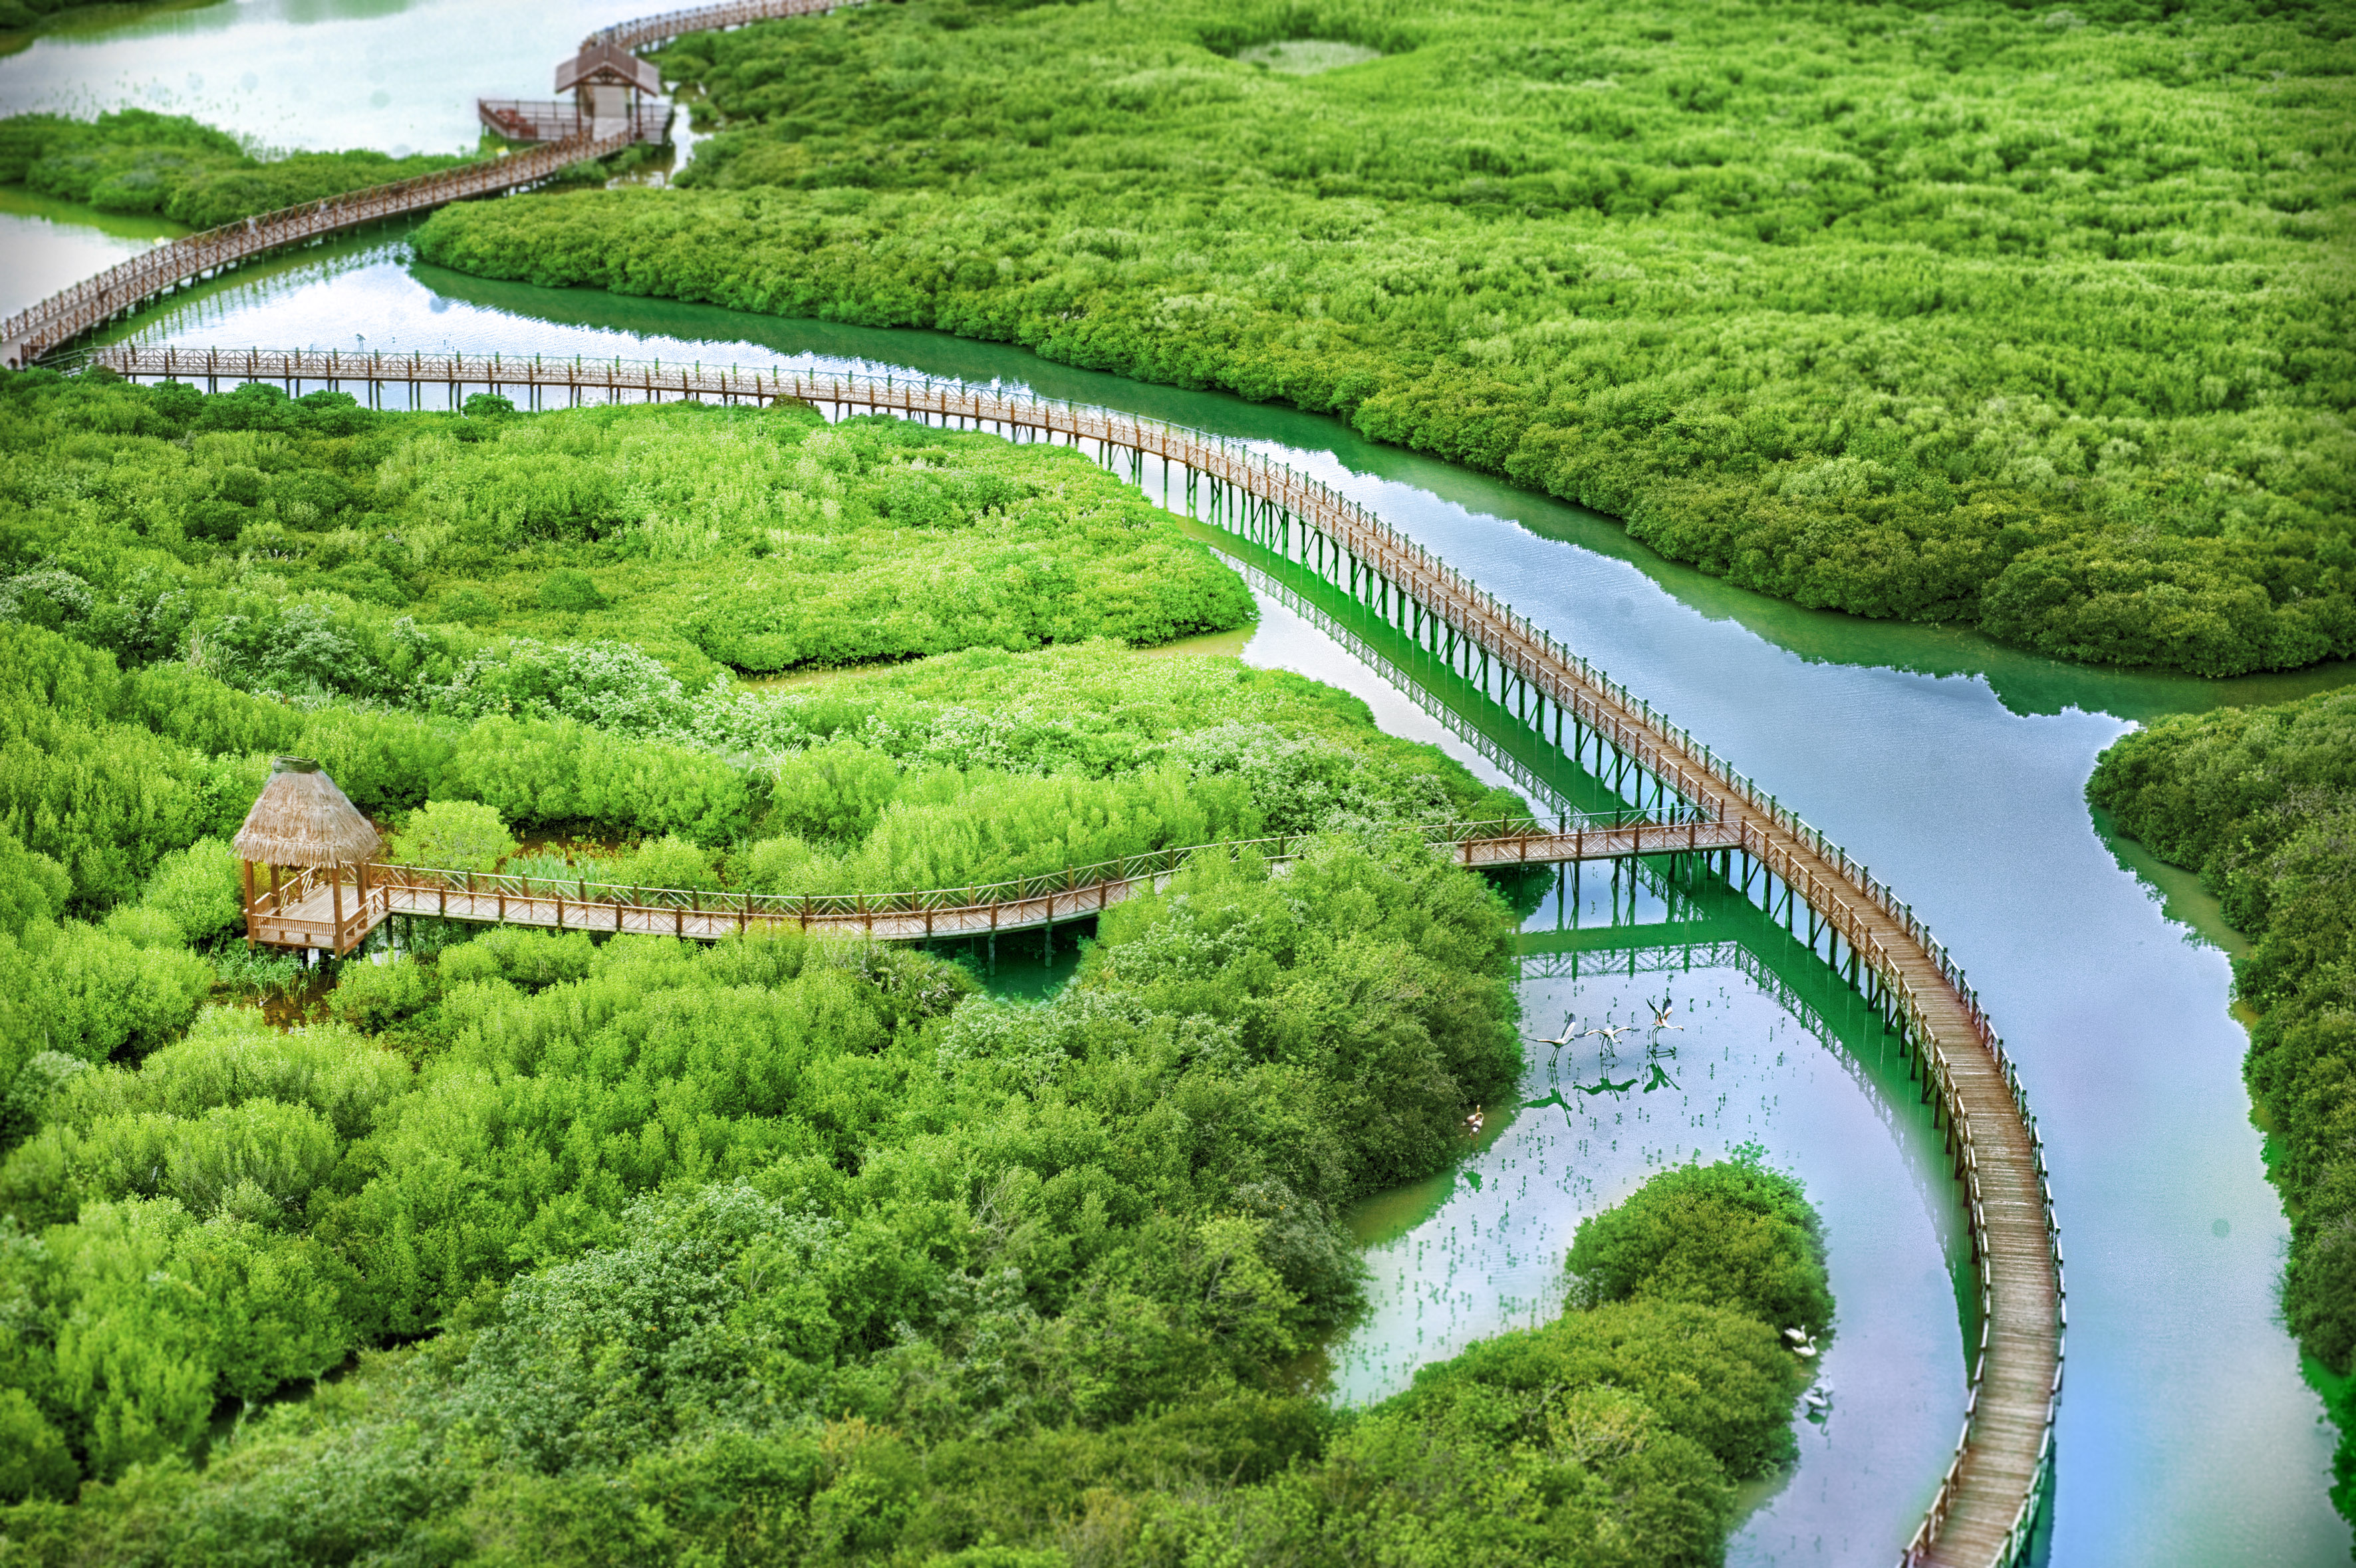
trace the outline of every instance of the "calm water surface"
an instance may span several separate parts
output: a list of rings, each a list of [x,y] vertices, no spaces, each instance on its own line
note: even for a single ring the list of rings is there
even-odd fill
[[[1876,625],[1767,601],[1651,558],[1607,520],[1360,439],[1333,420],[1066,370],[1001,347],[475,281],[411,264],[398,237],[380,234],[249,272],[176,301],[136,330],[187,344],[440,349],[894,368],[1020,384],[1240,436],[1356,496],[1580,649],[1802,811],[1899,887],[1962,959],[2018,1055],[2048,1141],[2068,1257],[2072,1320],[2054,1522],[2057,1564],[2342,1563],[2349,1535],[2326,1501],[2329,1435],[2273,1308],[2286,1229],[2251,1128],[2213,906],[2092,821],[2081,792],[2095,755],[2131,725],[2176,710],[2284,698],[2350,680],[2347,668],[2223,683],[2089,671],[1998,649],[1967,633]],[[1457,1176],[1387,1199],[1358,1218],[1376,1281],[1375,1312],[1336,1355],[1342,1397],[1376,1398],[1423,1360],[1551,1309],[1570,1230],[1665,1164],[1754,1142],[1804,1177],[1826,1215],[1841,1320],[1826,1361],[1830,1414],[1801,1425],[1803,1462],[1751,1519],[1733,1552],[1746,1563],[1888,1563],[1940,1466],[1959,1419],[1963,1351],[1952,1293],[1949,1198],[1869,1030],[1810,985],[1809,967],[1734,916],[1591,873],[1533,916],[1524,1000],[1532,1030],[1549,1034],[1565,1011],[1619,1023],[1673,993],[1675,1058],[1647,1057],[1640,1027],[1613,1058],[1535,1047],[1517,1106],[1499,1107]],[[467,143],[476,92],[544,93],[547,67],[587,27],[640,8],[249,0],[46,37],[0,65],[0,109],[147,104],[199,113],[281,145],[442,148]],[[1320,634],[1271,605],[1246,657],[1295,667],[1367,694],[1392,728],[1437,739],[1438,726]],[[95,248],[151,241],[91,223],[72,242]],[[44,218],[0,206],[0,224]],[[0,286],[20,249],[0,249]]]
[[[554,68],[592,30],[647,12],[637,0],[569,4],[546,0],[215,0],[211,4],[84,12],[36,34],[0,60],[0,114],[38,110],[82,114],[129,107],[190,115],[262,146],[291,150],[371,148],[397,155],[469,151],[477,141],[477,97],[551,98]]]
[[[159,218],[107,214],[13,187],[0,186],[0,318],[186,231],[185,227]]]

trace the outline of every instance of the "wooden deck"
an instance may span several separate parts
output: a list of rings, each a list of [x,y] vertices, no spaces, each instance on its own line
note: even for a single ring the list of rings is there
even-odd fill
[[[527,143],[558,143],[595,135],[600,126],[570,101],[477,99],[477,118],[486,128],[507,140]],[[673,105],[659,99],[637,102],[625,117],[637,142],[659,142],[667,131]]]
[[[249,944],[319,950],[339,955],[355,950],[390,913],[385,887],[353,875],[331,879],[327,874],[314,870],[301,872],[282,885],[258,890],[245,910]]]

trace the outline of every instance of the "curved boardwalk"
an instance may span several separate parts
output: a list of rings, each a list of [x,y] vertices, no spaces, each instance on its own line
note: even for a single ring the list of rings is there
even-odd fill
[[[872,412],[1092,446],[1099,460],[1141,471],[1148,456],[1255,501],[1302,540],[1313,536],[1347,553],[1354,583],[1362,572],[1431,611],[1533,693],[1634,760],[1811,908],[1879,983],[1923,1059],[1967,1204],[1983,1327],[1972,1370],[1966,1428],[1906,1561],[1977,1565],[2009,1562],[2025,1544],[2047,1471],[2063,1325],[2061,1257],[2040,1147],[2012,1065],[1959,969],[1906,907],[1850,857],[1630,693],[1440,560],[1325,487],[1213,435],[1108,411],[1014,396],[954,382],[816,375],[793,371],[464,356],[396,356],[114,346],[95,352],[90,360],[131,377],[216,377],[366,384],[374,398],[393,382],[484,387],[578,403],[593,396],[763,403],[789,398],[846,413]],[[1089,911],[1042,901],[1035,921]]]
[[[603,158],[647,138],[660,128],[636,113],[626,129],[600,137],[572,115],[561,138],[519,153],[280,209],[186,236],[126,261],[0,322],[0,364],[17,370],[177,286],[270,252],[374,223],[430,210],[450,202],[527,188],[574,164]],[[633,20],[604,30],[590,38],[632,49],[691,32],[723,29],[755,22],[824,12],[864,0],[735,0]],[[550,128],[535,120],[497,118],[486,112],[486,121],[506,134],[541,134]],[[556,106],[507,101],[485,101],[519,117]]]
[[[690,33],[723,30],[755,22],[815,15],[863,4],[870,0],[731,0],[723,4],[681,9],[618,23],[592,35],[591,42],[602,42],[633,51]]]
[[[1986,1565],[2014,1562],[2027,1546],[2051,1461],[2053,1402],[2060,1390],[2063,1321],[2062,1262],[2040,1145],[2012,1065],[1960,971],[1904,905],[1843,852],[1635,698],[1437,558],[1324,487],[1214,436],[1098,409],[1013,397],[956,383],[813,376],[784,371],[434,357],[181,349],[114,345],[89,360],[129,376],[361,383],[374,403],[394,382],[523,392],[535,407],[550,395],[811,402],[841,413],[877,412],[1092,446],[1103,462],[1125,456],[1139,475],[1150,456],[1224,494],[1250,498],[1261,519],[1281,519],[1280,547],[1337,551],[1357,593],[1360,571],[1448,627],[1450,655],[1472,648],[1544,715],[1549,703],[1652,776],[1720,841],[1781,881],[1862,966],[1918,1052],[1955,1163],[1982,1297],[1965,1430],[1902,1563]],[[0,358],[18,366],[184,281],[262,251],[451,200],[531,184],[570,163],[619,149],[636,132],[613,144],[570,143],[215,230],[138,257],[0,326]],[[830,0],[745,0],[620,24],[599,38],[631,48],[692,31],[838,8]],[[1090,912],[1058,897],[1112,898],[1108,890],[1066,888],[966,905],[962,920],[1033,915],[1032,924]],[[447,900],[449,888],[387,886],[386,898]],[[659,914],[684,933],[688,912],[666,908]]]
[[[573,115],[562,139],[519,153],[262,214],[176,240],[112,267],[0,322],[0,365],[19,370],[177,286],[270,252],[373,223],[433,209],[450,202],[530,188],[576,163],[603,158],[648,137],[648,117],[638,113],[625,129],[599,137]],[[617,24],[585,39],[633,50],[691,32],[723,30],[749,23],[811,15],[866,3],[862,0],[731,0],[723,4],[679,10]],[[478,104],[488,124],[507,134],[541,134],[551,128],[535,117],[560,106],[501,100]]]
[[[509,156],[279,210],[198,232],[154,248],[0,322],[0,361],[12,369],[27,368],[45,354],[180,285],[264,253],[386,220],[422,212],[458,200],[522,188],[543,182],[572,165],[609,156],[640,139],[637,126],[605,138],[579,136]]]

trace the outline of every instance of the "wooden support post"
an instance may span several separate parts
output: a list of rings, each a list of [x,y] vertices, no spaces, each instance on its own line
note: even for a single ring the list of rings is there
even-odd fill
[[[250,860],[241,860],[242,884],[246,938],[250,951],[257,946],[254,933],[255,908],[255,886],[252,865]]]

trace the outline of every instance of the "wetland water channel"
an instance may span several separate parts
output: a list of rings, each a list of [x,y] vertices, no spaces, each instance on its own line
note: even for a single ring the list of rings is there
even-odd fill
[[[2050,1539],[2056,1564],[2342,1563],[2349,1538],[2327,1502],[2329,1436],[2273,1302],[2286,1231],[2249,1117],[2222,929],[2190,881],[2107,836],[2081,795],[2095,755],[2132,724],[2186,708],[2277,700],[2356,679],[2350,667],[2220,683],[2084,670],[2011,652],[1966,633],[1866,622],[1762,599],[1652,557],[1607,519],[1359,438],[1338,420],[1066,369],[1004,347],[475,280],[415,264],[399,231],[382,231],[257,265],[180,295],[127,326],[127,336],[198,346],[487,351],[864,370],[1001,382],[1226,434],[1361,500],[1705,739],[1897,886],[1959,958],[2019,1059],[2046,1140],[2069,1262],[2072,1328]],[[1357,1219],[1373,1277],[1371,1314],[1333,1355],[1337,1399],[1376,1399],[1473,1338],[1555,1311],[1570,1233],[1664,1165],[1752,1144],[1803,1178],[1826,1218],[1840,1320],[1826,1360],[1830,1412],[1800,1424],[1801,1464],[1761,1493],[1730,1554],[1736,1563],[1888,1563],[1914,1525],[1960,1426],[1965,1371],[1954,1204],[1938,1143],[1874,1014],[1799,941],[1711,879],[1665,861],[1584,868],[1542,888],[1521,956],[1526,1026],[1646,1023],[1649,1000],[1676,998],[1675,1057],[1653,1055],[1639,1026],[1616,1049],[1532,1047],[1517,1106],[1497,1107],[1456,1173],[1372,1203]],[[78,25],[0,62],[0,109],[147,105],[198,113],[268,142],[445,150],[469,142],[474,92],[536,92],[549,64],[588,28],[642,9],[361,0],[252,0]],[[1245,658],[1297,669],[1364,695],[1385,724],[1495,771],[1462,741],[1299,610],[1266,594]],[[146,244],[159,231],[24,200],[0,204],[0,292],[23,304],[78,255]],[[447,39],[495,41],[454,70]],[[1044,990],[1069,961],[1005,981]]]

